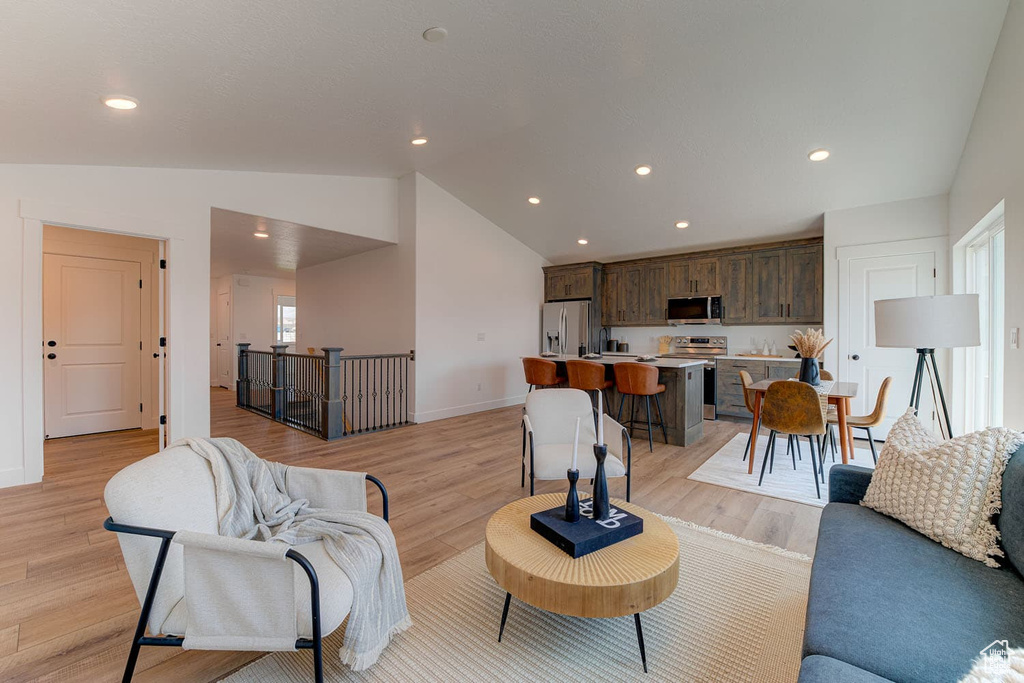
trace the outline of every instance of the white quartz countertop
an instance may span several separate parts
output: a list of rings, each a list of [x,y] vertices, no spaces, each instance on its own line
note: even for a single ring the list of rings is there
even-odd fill
[[[621,355],[623,354],[605,354],[603,358],[582,359],[576,355],[541,356],[539,355],[526,357],[540,358],[546,360],[558,361],[577,360],[590,360],[608,365],[611,365],[618,362],[625,362],[632,358],[633,360],[638,356],[635,354]],[[702,366],[705,361],[677,358],[664,358],[658,357],[656,361],[643,363],[643,364],[665,369],[678,369],[695,366]]]
[[[722,355],[716,357],[716,359],[754,361],[770,361],[774,362],[787,361],[799,363],[801,359],[792,357],[765,357],[736,355]]]

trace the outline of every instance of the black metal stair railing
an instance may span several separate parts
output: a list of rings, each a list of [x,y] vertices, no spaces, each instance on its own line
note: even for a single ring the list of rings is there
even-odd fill
[[[237,405],[328,440],[359,434],[395,428],[409,423],[409,370],[415,353],[341,356],[341,348],[325,347],[322,355],[287,353],[285,345],[272,346],[272,352],[250,350],[248,343],[238,344]]]

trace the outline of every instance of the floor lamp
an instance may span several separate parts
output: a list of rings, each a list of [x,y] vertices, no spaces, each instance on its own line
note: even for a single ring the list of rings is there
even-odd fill
[[[915,348],[918,354],[910,404],[916,411],[919,407],[925,372],[929,375],[933,394],[937,393],[942,412],[940,425],[945,438],[952,436],[948,410],[935,358],[935,349],[980,346],[979,299],[977,294],[954,295],[901,298],[875,301],[875,346],[887,348]]]

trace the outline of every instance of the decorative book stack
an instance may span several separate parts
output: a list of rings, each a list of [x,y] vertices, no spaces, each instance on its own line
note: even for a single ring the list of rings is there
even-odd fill
[[[639,534],[643,532],[643,519],[623,510],[611,507],[609,520],[596,520],[591,517],[592,509],[592,498],[580,501],[580,520],[574,523],[565,521],[565,507],[560,506],[532,514],[530,524],[532,529],[572,557],[577,558]]]

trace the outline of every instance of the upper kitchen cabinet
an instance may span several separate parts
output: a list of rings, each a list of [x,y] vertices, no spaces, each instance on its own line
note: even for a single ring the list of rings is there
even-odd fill
[[[806,323],[820,323],[823,319],[823,246],[815,245],[802,248],[786,249],[786,317],[789,322]]]
[[[712,296],[721,294],[719,274],[719,259],[715,257],[694,259],[684,258],[674,259],[667,262],[667,275],[666,296],[671,297]]]
[[[753,291],[752,284],[753,256],[749,253],[724,256],[720,259],[719,268],[722,302],[722,323],[727,325],[740,324],[750,324],[753,320]]]
[[[757,252],[753,253],[754,290],[753,323],[821,323],[823,319],[823,245],[810,245],[805,246]]]
[[[554,301],[580,299],[598,299],[599,292],[601,264],[592,262],[583,264],[575,264],[564,266],[553,266],[544,268],[545,278],[545,301]]]
[[[785,283],[786,254],[784,249],[755,252],[752,257],[754,281],[753,312],[753,323],[779,323],[786,322],[785,309],[786,288]]]
[[[602,325],[607,326],[644,324],[646,319],[646,309],[649,299],[644,289],[645,277],[645,267],[641,264],[609,265],[603,272],[602,300],[603,304]]]
[[[644,270],[645,278],[644,284],[645,298],[645,312],[644,323],[650,325],[667,325],[667,302],[668,264],[661,262],[647,264]]]
[[[691,261],[690,270],[691,277],[694,282],[694,296],[716,296],[721,294],[719,274],[719,260],[716,256],[712,258],[702,258]]]
[[[620,323],[621,309],[619,302],[620,285],[623,266],[607,266],[603,271],[602,298],[602,326],[609,327]]]

